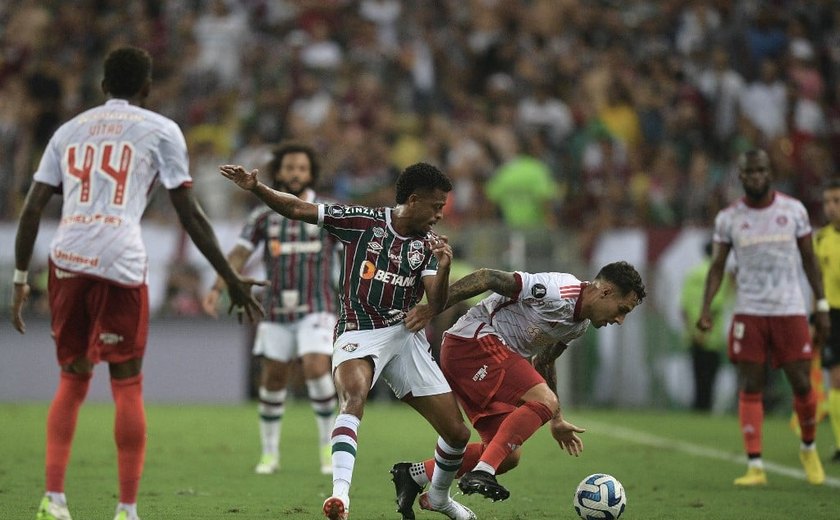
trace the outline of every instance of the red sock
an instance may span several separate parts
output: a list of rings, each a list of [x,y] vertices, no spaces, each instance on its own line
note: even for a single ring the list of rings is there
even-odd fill
[[[120,497],[119,502],[129,504],[136,503],[140,480],[144,464],[146,437],[146,422],[142,394],[142,374],[126,379],[111,379],[111,385],[115,406],[115,421],[114,432],[117,449]]]
[[[529,401],[520,406],[507,417],[501,424],[496,434],[479,459],[497,469],[513,450],[514,446],[520,446],[552,417],[553,413],[545,404]]]
[[[801,439],[803,443],[810,444],[815,440],[816,424],[817,396],[813,388],[805,395],[794,395],[794,408],[799,421],[801,432]]]
[[[763,412],[762,392],[753,393],[739,392],[739,417],[744,443],[745,449],[748,455],[760,455],[762,450],[762,431],[764,410]]]
[[[77,421],[79,410],[87,394],[92,373],[84,374],[75,374],[62,371],[55,395],[48,412],[46,434],[46,491],[60,493],[64,491],[64,481]]]

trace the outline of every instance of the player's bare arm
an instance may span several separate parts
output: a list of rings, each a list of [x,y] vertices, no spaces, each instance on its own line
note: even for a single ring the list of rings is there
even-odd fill
[[[813,248],[813,243],[811,235],[807,235],[798,239],[797,241],[804,270],[815,300],[823,300],[825,296],[821,272],[817,258]],[[829,313],[827,309],[821,310],[815,309],[814,317],[815,319],[815,329],[814,342],[820,346],[827,337],[830,331],[830,324]]]
[[[489,290],[510,298],[516,297],[520,288],[514,273],[485,268],[481,268],[458,280],[449,287],[449,295],[447,301],[446,308]]]
[[[258,173],[257,168],[247,172],[241,165],[223,165],[219,167],[221,174],[242,189],[251,192],[273,210],[287,218],[313,224],[318,224],[318,205],[304,201],[293,195],[275,190],[260,182],[257,177]]]
[[[31,186],[24,203],[18,225],[15,243],[15,269],[19,272],[27,272],[39,229],[41,216],[44,208],[55,191],[53,186],[35,181]],[[14,328],[21,334],[25,333],[25,323],[22,317],[23,304],[27,301],[30,291],[30,285],[24,281],[24,283],[13,283],[11,318]]]
[[[556,376],[555,361],[568,347],[568,345],[560,341],[552,345],[544,348],[533,357],[532,363],[536,371],[544,378],[550,389],[556,389]]]
[[[449,274],[451,262],[452,251],[444,236],[432,243],[432,250],[439,262],[437,274],[433,276],[427,276],[423,278],[424,290],[426,294],[427,304],[415,305],[406,315],[404,322],[405,326],[414,333],[421,330],[430,322],[433,317],[445,309],[444,305],[447,300]]]
[[[243,311],[248,317],[253,322],[265,315],[261,305],[251,294],[252,285],[262,285],[266,283],[247,278],[241,278],[228,262],[220,248],[214,232],[205,214],[194,197],[191,188],[183,186],[169,191],[170,197],[181,223],[196,246],[227,284],[231,302],[230,312],[234,310],[238,311],[240,322]]]
[[[700,316],[696,325],[701,331],[709,331],[713,325],[711,309],[711,303],[720,288],[725,272],[725,268],[726,260],[731,248],[731,244],[719,243],[714,243],[713,248],[711,264],[707,276],[704,291],[702,306]]]
[[[214,283],[202,300],[202,307],[205,313],[215,318],[218,318],[217,307],[218,301],[226,286],[223,278],[217,277]],[[238,273],[241,273],[243,267],[251,255],[252,251],[241,245],[237,245],[227,254],[227,259],[232,269]]]

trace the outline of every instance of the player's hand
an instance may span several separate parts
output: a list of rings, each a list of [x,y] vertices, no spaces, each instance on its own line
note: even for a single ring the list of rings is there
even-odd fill
[[[562,419],[553,419],[550,426],[552,435],[561,447],[570,455],[579,456],[583,449],[583,442],[577,434],[585,432],[585,429],[580,428],[569,422]]]
[[[258,177],[257,179],[258,170],[254,169],[249,172],[239,165],[222,165],[220,168],[220,172],[223,176],[232,181],[240,188],[247,191],[253,190],[258,185]]]
[[[404,321],[405,326],[412,332],[416,332],[423,329],[431,320],[435,315],[434,311],[426,304],[418,304],[409,310]]]
[[[828,312],[816,312],[814,315],[814,345],[822,345],[829,336],[831,326]]]
[[[15,329],[22,334],[24,334],[26,329],[25,323],[22,316],[23,305],[28,300],[30,293],[30,287],[28,283],[21,284],[13,283],[12,310],[12,323]]]
[[[713,319],[712,321],[711,313],[707,312],[701,312],[700,316],[696,324],[697,329],[701,331],[708,331],[712,328],[713,324]]]
[[[250,278],[242,278],[238,277],[233,281],[227,281],[228,291],[231,300],[231,304],[228,310],[229,314],[235,312],[240,325],[243,320],[243,314],[247,315],[249,321],[253,323],[264,317],[265,313],[262,306],[251,293],[252,286],[265,286],[269,283],[266,281],[260,281]]]
[[[447,267],[451,265],[453,254],[451,246],[448,243],[448,237],[444,235],[433,235],[430,238],[431,253],[437,258],[439,267]]]
[[[212,287],[204,297],[201,303],[203,311],[208,315],[214,318],[218,318],[217,305],[221,295],[221,291],[216,287]]]

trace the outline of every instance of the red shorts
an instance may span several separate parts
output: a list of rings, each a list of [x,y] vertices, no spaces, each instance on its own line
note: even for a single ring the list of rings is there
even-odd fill
[[[455,395],[467,416],[478,432],[485,443],[489,443],[503,420],[522,403],[521,396],[535,386],[545,382],[544,378],[537,372],[528,360],[510,350],[495,335],[489,335],[478,338],[465,338],[445,334],[442,343],[440,357],[441,368]]]
[[[59,365],[66,365],[84,357],[96,364],[101,360],[110,363],[118,363],[143,357],[147,340],[149,311],[147,286],[124,287],[105,280],[77,275],[57,268],[51,261],[49,267],[49,300],[52,319],[52,334],[57,347],[57,357]]]
[[[791,362],[811,359],[813,355],[813,345],[806,316],[761,316],[737,314],[733,317],[729,335],[729,343],[728,352],[729,358],[733,363],[746,362],[764,364],[769,359],[774,369]]]

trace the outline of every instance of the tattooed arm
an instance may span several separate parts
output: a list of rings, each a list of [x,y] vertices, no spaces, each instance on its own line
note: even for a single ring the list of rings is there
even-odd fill
[[[483,268],[469,274],[450,285],[446,307],[447,308],[489,290],[510,298],[516,297],[521,289],[521,286],[513,272],[507,272]]]
[[[532,362],[535,369],[545,380],[551,390],[556,393],[557,385],[555,363],[556,359],[568,348],[568,345],[562,342],[558,342],[553,345],[545,348],[533,357]]]

